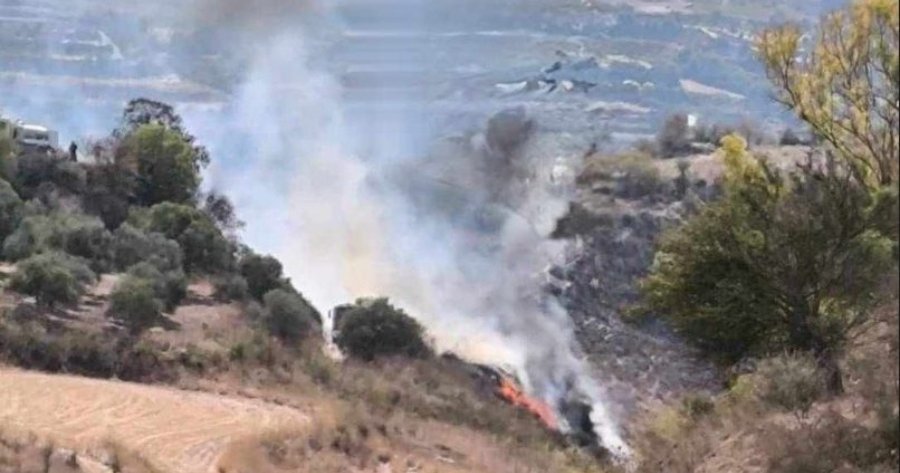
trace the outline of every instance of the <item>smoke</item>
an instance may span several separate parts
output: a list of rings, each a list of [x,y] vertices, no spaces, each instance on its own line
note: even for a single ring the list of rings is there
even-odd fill
[[[333,35],[347,20],[340,10],[313,2],[196,0],[180,7],[198,29],[212,29],[244,66],[225,104],[215,107],[181,107],[185,122],[217,158],[205,182],[232,196],[247,227],[246,242],[279,257],[297,288],[323,311],[360,297],[386,296],[422,322],[440,350],[451,351],[471,361],[503,365],[517,372],[528,392],[555,405],[562,400],[584,398],[593,405],[591,417],[605,447],[625,457],[629,453],[575,340],[572,324],[564,309],[543,290],[547,268],[565,258],[564,245],[546,238],[568,206],[565,183],[554,182],[553,167],[568,158],[523,110],[510,111],[472,124],[462,139],[443,139],[442,111],[432,108],[427,87],[408,71],[430,71],[439,52],[418,44],[391,44],[385,52],[364,41],[343,46],[351,57],[373,58],[351,87],[339,73],[341,67],[322,67],[323,35]],[[381,4],[375,30],[402,25],[427,31],[429,24],[408,24],[422,19],[427,0],[405,0]],[[352,24],[357,33],[368,26]]]

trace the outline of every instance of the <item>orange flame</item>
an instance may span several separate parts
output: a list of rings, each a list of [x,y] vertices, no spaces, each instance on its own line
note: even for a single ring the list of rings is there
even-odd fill
[[[558,424],[554,412],[547,404],[542,401],[529,396],[518,386],[516,382],[507,377],[501,377],[497,392],[498,396],[515,406],[525,409],[533,414],[547,427],[552,430],[558,430]]]

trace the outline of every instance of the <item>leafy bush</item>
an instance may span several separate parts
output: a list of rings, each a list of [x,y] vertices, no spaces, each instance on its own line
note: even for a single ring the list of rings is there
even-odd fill
[[[394,307],[384,298],[370,301],[359,301],[352,307],[346,310],[339,321],[337,343],[345,352],[354,357],[369,361],[379,357],[399,355],[417,358],[430,356],[431,352],[423,337],[424,332],[419,323],[407,315],[400,309]]]
[[[178,239],[185,255],[185,270],[213,274],[231,271],[234,267],[234,246],[209,219],[204,218],[193,222]]]
[[[863,322],[874,299],[872,290],[891,267],[891,237],[882,233],[885,223],[897,219],[887,210],[896,193],[873,194],[846,173],[834,167],[824,172],[810,168],[785,176],[746,152],[745,143],[738,137],[723,139],[726,168],[724,197],[664,236],[649,276],[642,285],[649,311],[667,316],[682,334],[713,354],[734,361],[753,351],[771,352],[784,349],[811,350],[829,367],[829,386],[840,391],[840,378],[834,358],[849,331]]]
[[[227,272],[233,269],[235,249],[233,245],[204,213],[193,207],[166,202],[152,207],[145,217],[135,214],[133,220],[148,231],[161,233],[167,238],[177,241],[181,247],[184,254],[184,266],[187,271],[214,273]]]
[[[104,378],[116,377],[123,380],[136,381],[171,380],[175,374],[163,364],[159,352],[146,344],[127,339],[118,339],[105,334],[91,334],[67,331],[61,332],[49,331],[37,324],[6,321],[0,327],[0,357],[7,363],[27,369],[74,374]]]
[[[245,280],[249,290],[249,294],[255,298],[261,300],[264,295],[270,291],[280,288],[284,288],[287,284],[282,275],[282,265],[278,260],[270,256],[264,256],[250,253],[243,256],[239,263],[239,271]]]
[[[187,294],[187,280],[185,274],[180,270],[176,270],[168,271],[164,273],[154,265],[150,263],[139,263],[129,268],[127,272],[127,277],[142,279],[150,282],[154,290],[155,296],[162,301],[165,309],[169,311],[174,310]]]
[[[158,298],[153,282],[142,278],[131,276],[125,276],[117,285],[110,297],[110,311],[113,316],[123,322],[132,333],[138,333],[147,328],[151,327],[159,318],[162,308],[162,304]]]
[[[136,176],[128,168],[109,162],[103,162],[87,167],[86,177],[87,185],[82,200],[85,212],[99,217],[108,229],[115,230],[127,219],[131,202],[135,200],[135,196],[137,184]]]
[[[112,236],[99,219],[82,217],[77,219],[70,219],[63,225],[58,226],[52,238],[51,245],[64,251],[69,254],[80,257],[90,261],[92,268],[98,272],[108,271],[111,264],[112,256],[111,252]]]
[[[248,297],[249,293],[248,283],[244,277],[236,274],[229,274],[215,280],[215,297],[222,301],[242,301]]]
[[[159,124],[149,124],[140,126],[129,134],[122,142],[120,151],[122,160],[135,163],[137,178],[137,199],[143,204],[149,206],[164,202],[185,203],[192,202],[196,195],[200,182],[200,177],[195,165],[196,156],[193,148],[182,135]]]
[[[26,216],[15,230],[4,242],[4,257],[14,261],[26,258],[37,253],[53,250],[65,252],[86,259],[96,271],[107,271],[111,263],[111,245],[112,237],[98,219],[81,214],[58,212]]]
[[[814,402],[825,394],[825,386],[824,379],[815,361],[810,355],[784,355],[765,360],[760,366],[757,374],[764,380],[760,396],[763,401],[778,407],[791,411],[807,412]]]
[[[22,212],[23,202],[9,183],[4,180],[0,179],[0,242],[8,236],[17,228],[22,217]]]
[[[47,189],[55,189],[71,194],[80,195],[86,188],[86,173],[83,167],[78,164],[56,156],[43,153],[35,153],[18,157],[15,176],[12,182],[19,195],[28,200],[47,193]]]
[[[267,293],[263,298],[265,308],[264,323],[273,335],[288,341],[297,341],[307,336],[313,329],[319,316],[315,309],[300,295],[283,289],[277,289]]]
[[[43,215],[34,215],[23,218],[14,232],[5,239],[3,247],[3,254],[6,259],[13,261],[18,261],[26,258],[39,251],[47,248],[47,242],[53,233],[54,221],[50,217]]]
[[[84,291],[84,286],[94,281],[96,277],[84,261],[78,258],[55,252],[51,252],[33,256],[19,263],[18,268],[10,282],[10,287],[14,290],[29,295],[34,296],[40,305],[49,306],[60,304],[72,304],[77,302],[79,297]]]
[[[180,269],[182,265],[183,256],[181,248],[176,241],[168,239],[160,233],[142,231],[126,223],[120,226],[113,235],[112,250],[114,264],[117,269],[124,270],[140,262],[146,262],[153,265],[161,271],[170,271]]]

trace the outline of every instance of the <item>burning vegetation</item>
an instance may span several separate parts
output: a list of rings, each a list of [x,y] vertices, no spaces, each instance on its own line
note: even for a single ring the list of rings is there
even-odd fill
[[[606,457],[609,452],[603,447],[591,416],[593,409],[589,402],[572,389],[568,389],[560,398],[550,403],[527,393],[515,375],[501,368],[487,365],[466,363],[452,355],[444,355],[444,358],[452,359],[465,366],[485,392],[491,393],[504,401],[533,415],[547,430],[558,434],[568,442],[573,443],[599,457]]]

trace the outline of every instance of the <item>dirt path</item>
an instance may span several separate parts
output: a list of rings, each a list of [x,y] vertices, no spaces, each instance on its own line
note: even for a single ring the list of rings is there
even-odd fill
[[[141,455],[163,471],[177,473],[210,473],[230,442],[245,437],[283,428],[290,428],[308,422],[309,418],[297,410],[248,399],[232,398],[203,393],[111,381],[96,380],[62,375],[50,375],[0,368],[0,424],[48,437],[69,448],[92,449],[110,440]]]

